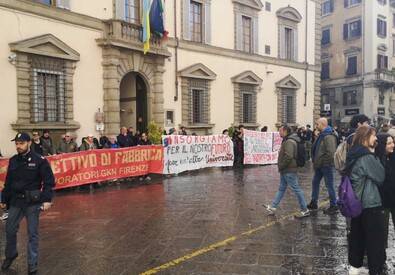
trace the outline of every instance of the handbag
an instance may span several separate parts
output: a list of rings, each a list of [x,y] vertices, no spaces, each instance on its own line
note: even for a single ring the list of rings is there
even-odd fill
[[[28,203],[39,203],[40,201],[41,194],[41,190],[34,190],[32,191],[25,191],[25,196],[27,204]]]

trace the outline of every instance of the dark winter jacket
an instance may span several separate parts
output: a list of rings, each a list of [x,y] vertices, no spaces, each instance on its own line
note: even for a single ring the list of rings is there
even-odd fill
[[[336,150],[337,146],[337,137],[333,133],[331,126],[325,129],[315,141],[312,148],[312,156],[314,169],[325,167],[334,167],[334,154]]]
[[[43,136],[42,135],[41,140],[43,152],[43,156],[54,155],[56,153],[55,146],[51,138],[46,138]]]
[[[297,162],[296,163],[297,149],[297,142],[300,142],[300,137],[295,133],[294,133],[284,138],[279,152],[278,161],[278,169],[281,174],[292,173],[296,173],[298,169]]]
[[[43,154],[43,149],[41,139],[39,143],[37,143],[33,141],[32,141],[30,149],[37,154],[42,156]]]
[[[117,141],[120,147],[122,148],[134,146],[133,145],[132,141],[129,135],[125,135],[119,134],[117,137]]]
[[[362,203],[364,208],[372,208],[382,206],[382,202],[379,190],[379,186],[383,184],[385,177],[385,171],[379,159],[366,148],[358,145],[351,147],[347,155],[346,164],[346,171],[350,171],[350,177],[353,189],[355,193]]]
[[[141,139],[140,139],[139,143],[137,144],[141,146],[148,145],[152,145],[151,141],[148,140],[148,139],[145,141]]]

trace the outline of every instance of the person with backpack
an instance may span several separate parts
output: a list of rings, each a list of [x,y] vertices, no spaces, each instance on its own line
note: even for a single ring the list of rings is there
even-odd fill
[[[324,214],[336,214],[338,209],[337,204],[336,194],[334,186],[334,156],[337,146],[337,137],[334,135],[332,127],[329,126],[327,118],[321,118],[316,121],[316,127],[320,132],[320,134],[312,146],[312,158],[314,170],[314,176],[312,182],[312,187],[311,202],[307,207],[311,210],[318,210],[318,202],[320,187],[320,183],[323,177],[324,178],[330,199],[330,207],[324,210]]]
[[[351,145],[353,140],[352,140],[355,133],[358,128],[362,126],[369,126],[369,121],[370,123],[369,117],[363,114],[361,114],[353,116],[350,122],[350,128],[347,134],[347,135],[346,139],[348,144]]]
[[[345,137],[345,141],[339,144],[334,155],[334,164],[337,171],[341,174],[342,174],[344,169],[345,169],[346,161],[347,154],[352,144],[353,138],[357,129],[362,126],[368,126],[369,124],[369,119],[366,115],[360,114],[352,117],[350,124],[350,128]]]
[[[375,154],[381,162],[385,170],[385,179],[383,185],[379,189],[381,194],[382,202],[383,206],[385,210],[385,230],[384,234],[386,247],[388,247],[388,242],[389,222],[390,214],[392,217],[392,221],[395,227],[395,155],[393,154],[395,145],[394,140],[392,136],[386,133],[382,133],[377,135],[377,146],[375,150]]]
[[[361,126],[357,130],[353,139],[353,144],[347,155],[346,166],[352,186],[356,196],[361,203],[362,207],[362,211],[359,216],[351,218],[351,224],[350,233],[348,236],[348,256],[349,264],[356,269],[362,267],[365,253],[367,253],[369,274],[383,274],[383,269],[385,261],[385,238],[384,211],[381,198],[379,191],[379,187],[383,184],[385,176],[385,171],[380,161],[374,154],[377,138],[375,129],[368,126]]]
[[[305,154],[304,147],[304,143],[301,143],[300,137],[298,137],[297,133],[292,133],[290,126],[282,126],[279,131],[280,135],[283,139],[278,158],[278,168],[280,175],[280,186],[271,205],[267,205],[266,208],[270,215],[274,215],[280,202],[284,195],[288,185],[289,185],[295,194],[297,196],[301,211],[294,217],[299,218],[310,216],[310,211],[308,210],[303,192],[298,182],[298,178],[297,171],[299,166],[304,165],[301,154]]]

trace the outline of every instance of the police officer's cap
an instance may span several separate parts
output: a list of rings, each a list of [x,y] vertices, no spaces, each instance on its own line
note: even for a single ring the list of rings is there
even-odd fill
[[[24,132],[20,133],[18,133],[13,140],[10,141],[13,141],[18,142],[16,141],[23,142],[27,142],[31,141],[30,135]]]

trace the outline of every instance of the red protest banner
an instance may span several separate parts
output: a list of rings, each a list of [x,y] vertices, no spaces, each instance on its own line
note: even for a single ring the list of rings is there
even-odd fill
[[[73,153],[56,155],[47,157],[50,163],[56,179],[56,185],[55,189],[61,189],[91,183],[121,178],[138,176],[153,173],[163,174],[163,146],[141,146],[118,149],[108,149],[85,151]],[[0,160],[0,185],[1,189],[4,184],[8,162],[8,159]]]
[[[5,182],[6,175],[8,164],[8,159],[3,158],[5,159],[0,159],[0,190],[2,190]]]

